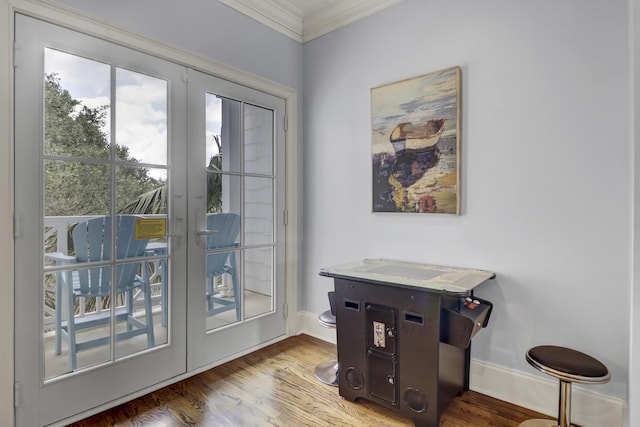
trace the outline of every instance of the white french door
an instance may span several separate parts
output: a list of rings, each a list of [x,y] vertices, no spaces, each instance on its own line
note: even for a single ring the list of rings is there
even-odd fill
[[[149,55],[29,17],[16,14],[15,131],[15,204],[16,208],[15,329],[16,426],[48,426],[157,384],[256,348],[285,335],[284,236],[284,100]]]
[[[188,367],[194,369],[245,351],[283,335],[285,330],[284,213],[284,157],[284,100],[190,69],[188,86],[189,136],[189,220],[194,238],[188,242],[189,299],[188,338],[190,349]]]

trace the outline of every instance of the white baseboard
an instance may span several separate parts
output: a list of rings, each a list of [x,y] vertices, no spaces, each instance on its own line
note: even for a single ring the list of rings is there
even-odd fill
[[[551,378],[543,378],[472,358],[470,368],[470,389],[483,394],[554,417],[557,417],[559,384]],[[600,394],[581,388],[581,385],[572,385],[572,422],[587,427],[627,427],[626,414],[626,401]],[[298,312],[296,322],[298,329],[297,333],[302,333],[336,344],[335,330],[322,327],[317,321],[318,315],[313,313],[305,312]],[[597,386],[584,387],[597,388]]]
[[[297,313],[296,322],[297,334],[303,333],[317,338],[331,343],[336,344],[336,333],[335,329],[321,326],[318,322],[318,315],[313,313],[301,311]]]

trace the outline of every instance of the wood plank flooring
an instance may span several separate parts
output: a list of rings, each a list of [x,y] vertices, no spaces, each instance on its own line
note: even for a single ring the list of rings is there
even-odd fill
[[[349,402],[339,396],[337,387],[326,386],[315,379],[313,369],[318,363],[335,357],[336,346],[306,335],[300,335],[283,341],[147,395],[73,424],[74,427],[97,426],[206,426],[219,427],[268,426],[299,427],[370,426],[381,427],[414,426],[410,419],[368,401]],[[442,416],[440,427],[480,427],[484,426],[515,427],[524,420],[542,416],[532,411],[470,391],[455,399]]]

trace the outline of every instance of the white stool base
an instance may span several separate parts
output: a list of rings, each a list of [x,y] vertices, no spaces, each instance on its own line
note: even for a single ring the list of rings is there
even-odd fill
[[[532,419],[524,421],[520,425],[519,423],[519,427],[558,427],[558,425],[557,420],[549,419]]]
[[[334,386],[338,386],[338,363],[336,359],[323,362],[316,366],[314,373],[315,377],[320,381],[326,384]]]

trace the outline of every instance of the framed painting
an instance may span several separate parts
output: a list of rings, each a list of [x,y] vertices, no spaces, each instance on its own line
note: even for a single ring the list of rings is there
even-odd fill
[[[460,210],[460,154],[459,144],[460,130],[460,87],[461,71],[458,66],[371,89],[372,121],[372,153],[373,189],[372,212],[394,212],[459,214]]]

